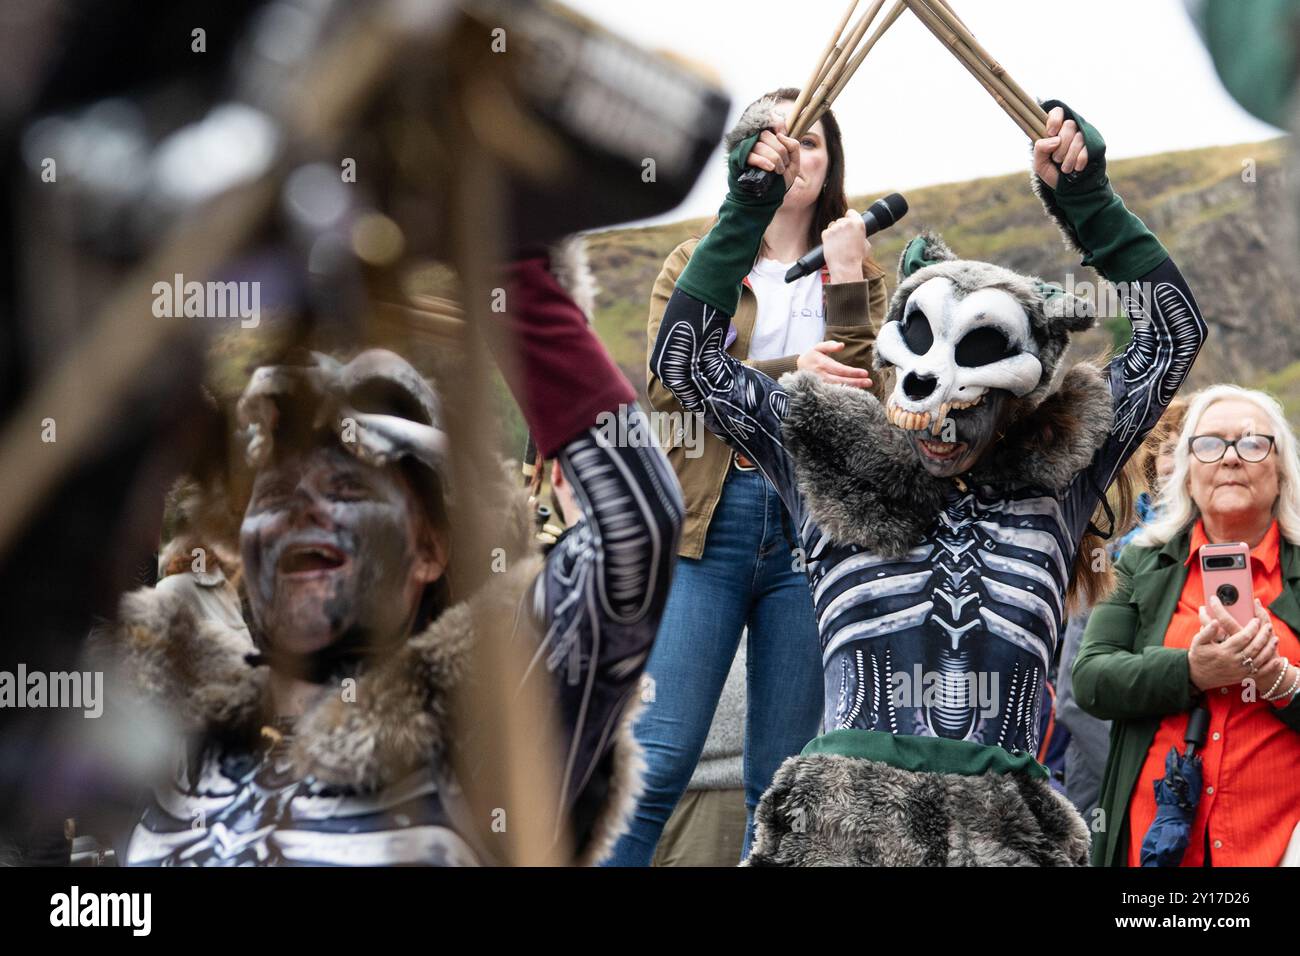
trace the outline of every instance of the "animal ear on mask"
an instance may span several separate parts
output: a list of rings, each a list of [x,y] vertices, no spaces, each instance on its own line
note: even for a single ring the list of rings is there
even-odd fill
[[[1043,296],[1043,307],[1044,315],[1048,322],[1070,332],[1083,331],[1094,326],[1096,319],[1095,308],[1091,302],[1065,290],[1055,283],[1047,283],[1039,281],[1036,285],[1036,291]]]
[[[921,269],[940,262],[956,260],[958,258],[937,234],[926,232],[907,243],[899,260],[898,281],[902,281]]]

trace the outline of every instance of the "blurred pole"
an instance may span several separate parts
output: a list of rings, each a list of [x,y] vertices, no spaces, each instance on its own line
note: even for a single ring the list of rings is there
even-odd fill
[[[452,176],[449,239],[460,281],[465,319],[463,359],[446,392],[450,409],[448,428],[457,510],[452,546],[466,593],[492,586],[491,553],[496,541],[504,541],[501,514],[491,514],[473,492],[479,476],[493,475],[498,435],[493,413],[494,398],[487,374],[489,359],[487,340],[503,333],[490,311],[495,289],[503,280],[499,265],[507,252],[510,226],[505,209],[505,181],[500,160],[478,141],[466,109],[484,107],[484,97],[465,93],[497,68],[480,35],[475,38],[482,53],[463,55],[457,74],[464,84],[458,83],[448,123]],[[511,640],[518,621],[482,617],[475,621],[470,680],[455,705],[459,721],[473,732],[460,737],[474,750],[453,755],[479,841],[501,863],[526,866],[565,865],[573,858],[564,811],[559,805],[561,756],[554,712],[543,681],[525,679],[530,648]],[[502,356],[510,344],[498,340],[495,353]],[[506,86],[494,84],[491,91],[506,92]]]

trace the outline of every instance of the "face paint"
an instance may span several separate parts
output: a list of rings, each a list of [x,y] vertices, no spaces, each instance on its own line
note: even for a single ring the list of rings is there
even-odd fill
[[[409,632],[424,586],[441,575],[441,564],[419,547],[420,512],[414,495],[395,469],[369,466],[337,447],[323,446],[275,460],[259,472],[241,528],[241,544],[250,608],[273,661],[299,661],[346,640],[349,644],[373,647],[399,640]]]
[[[983,401],[971,408],[949,413],[939,436],[932,436],[929,430],[911,431],[908,436],[924,469],[934,477],[949,477],[966,472],[977,463],[996,438],[1006,412],[1009,394],[1000,390],[987,392]]]

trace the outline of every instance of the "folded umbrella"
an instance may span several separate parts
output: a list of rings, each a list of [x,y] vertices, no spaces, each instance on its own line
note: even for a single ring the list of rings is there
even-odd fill
[[[1202,758],[1195,752],[1205,741],[1210,714],[1202,701],[1191,711],[1185,736],[1186,750],[1180,757],[1175,747],[1168,752],[1164,777],[1154,782],[1157,813],[1143,840],[1140,855],[1141,867],[1175,867],[1180,864],[1190,839],[1190,834],[1201,792],[1202,780]]]

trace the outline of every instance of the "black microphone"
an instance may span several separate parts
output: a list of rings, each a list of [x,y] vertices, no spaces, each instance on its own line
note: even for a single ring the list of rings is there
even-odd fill
[[[907,214],[909,206],[905,198],[900,193],[895,193],[874,202],[862,215],[866,236],[870,236],[893,225]],[[825,263],[825,254],[822,246],[818,246],[800,259],[785,274],[785,282],[789,283],[820,269]]]

